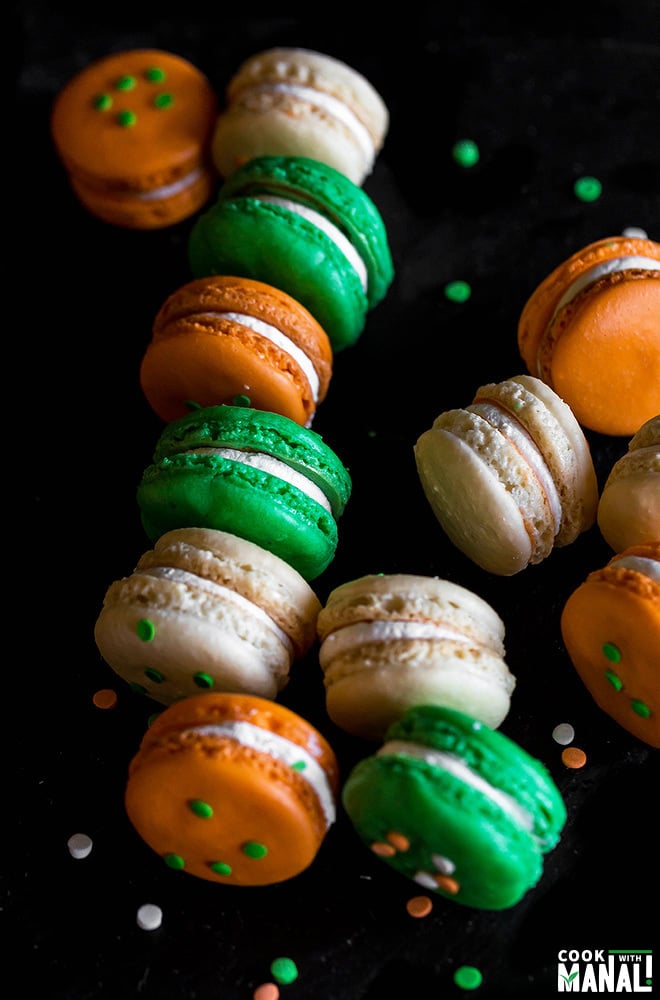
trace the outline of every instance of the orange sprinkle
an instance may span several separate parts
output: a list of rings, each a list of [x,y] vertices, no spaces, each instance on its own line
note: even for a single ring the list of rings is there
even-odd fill
[[[408,850],[410,846],[410,840],[404,835],[395,831],[387,833],[387,841],[398,851],[404,852]]]
[[[586,753],[581,749],[572,745],[571,747],[566,747],[562,752],[561,757],[562,761],[567,768],[578,769],[585,765],[587,758]]]
[[[109,709],[113,708],[117,705],[118,699],[117,693],[112,689],[99,689],[93,696],[93,702],[95,706],[101,709]]]
[[[278,986],[270,981],[257,987],[253,994],[253,1000],[279,1000],[280,994]]]
[[[417,918],[423,918],[429,915],[432,909],[432,900],[427,896],[421,895],[410,898],[406,904],[406,908],[410,916]]]
[[[395,848],[390,844],[382,842],[375,842],[371,844],[371,850],[377,855],[381,857],[392,857],[396,852]]]
[[[435,881],[440,888],[453,895],[457,894],[460,888],[460,884],[454,879],[442,874],[434,876]]]

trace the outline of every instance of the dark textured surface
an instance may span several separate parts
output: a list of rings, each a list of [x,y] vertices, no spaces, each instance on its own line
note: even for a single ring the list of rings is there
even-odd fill
[[[17,734],[9,762],[20,798],[4,803],[18,839],[2,864],[5,972],[16,965],[16,996],[42,995],[52,1000],[249,1000],[278,954],[295,958],[300,978],[281,992],[289,1000],[374,1000],[382,996],[430,999],[460,995],[451,974],[463,962],[482,968],[479,998],[556,997],[559,948],[640,949],[657,946],[657,824],[648,813],[658,791],[658,757],[597,709],[573,670],[560,640],[559,614],[571,590],[612,555],[596,528],[513,579],[488,576],[450,546],[433,518],[415,474],[412,446],[440,410],[469,403],[477,386],[523,372],[516,341],[516,321],[528,295],[549,270],[580,246],[633,225],[660,236],[660,12],[657,2],[557,3],[543,10],[511,4],[431,4],[354,20],[350,8],[309,6],[282,15],[252,4],[251,16],[192,0],[178,7],[145,3],[107,7],[29,2],[17,5],[4,41],[17,104],[16,128],[5,137],[17,188],[6,192],[11,226],[4,285],[17,307],[6,335],[18,341],[20,367],[11,369],[23,404],[38,417],[17,435],[30,478],[18,504],[32,550],[14,612],[26,621],[4,666],[22,696],[4,712]],[[175,50],[204,70],[220,93],[242,58],[272,45],[299,45],[335,55],[365,73],[391,109],[391,131],[365,188],[382,211],[397,273],[389,295],[370,315],[360,342],[336,358],[333,381],[313,425],[351,469],[354,492],[341,522],[337,558],[314,587],[323,601],[334,584],[368,572],[415,572],[443,576],[490,600],[506,624],[507,662],[519,681],[503,731],[548,765],[565,798],[569,817],[561,843],[546,859],[543,880],[516,908],[497,914],[468,910],[439,898],[426,920],[409,918],[404,903],[419,890],[362,848],[341,810],[314,866],[293,882],[258,890],[221,887],[170,871],[140,842],[125,817],[122,800],[126,771],[153,709],[121,688],[94,648],[93,625],[107,585],[131,571],[148,542],[140,526],[134,491],[162,426],[139,393],[138,369],[154,316],[167,295],[191,278],[185,255],[191,221],[164,231],[141,233],[113,229],[87,216],[74,200],[50,143],[47,115],[57,91],[73,73],[109,51],[145,46]],[[281,701],[316,723],[337,749],[343,773],[374,748],[339,732],[326,717],[316,654],[296,666]],[[561,721],[570,721],[589,760],[581,771],[565,770],[551,732]],[[589,435],[600,484],[628,440]],[[470,171],[453,164],[450,146],[461,136],[477,141],[482,160]],[[604,194],[592,205],[577,201],[571,186],[582,173],[600,177]],[[152,934],[137,928],[134,914],[144,901],[162,906],[164,925]],[[68,856],[67,838],[79,830],[94,838],[94,852],[82,862]],[[456,278],[470,282],[473,296],[463,305],[446,301],[443,286]],[[93,708],[93,692],[115,685],[121,696],[113,712]]]

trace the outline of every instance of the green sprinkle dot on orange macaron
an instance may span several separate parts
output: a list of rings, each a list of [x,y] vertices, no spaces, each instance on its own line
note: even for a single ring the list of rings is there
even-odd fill
[[[117,80],[115,84],[115,89],[122,91],[129,91],[135,88],[136,84],[136,80],[134,76],[130,75],[124,75]]]
[[[464,990],[472,990],[478,988],[481,984],[483,980],[482,973],[476,967],[468,966],[460,966],[455,972],[453,977],[455,985]]]
[[[246,856],[253,859],[260,859],[266,856],[268,852],[268,849],[265,845],[258,842],[248,841],[243,844],[241,849]]]
[[[194,683],[199,687],[206,690],[211,689],[214,685],[214,680],[212,676],[207,673],[200,671],[193,676]]]
[[[188,802],[188,807],[194,814],[200,818],[207,819],[212,817],[214,813],[213,807],[202,800],[195,799]]]
[[[616,673],[612,670],[605,670],[605,677],[606,679],[616,691],[620,691],[623,686],[623,682]]]
[[[224,876],[228,876],[232,874],[232,869],[230,865],[224,862],[218,861],[214,861],[209,864],[209,868],[216,874]]]
[[[166,77],[166,73],[162,68],[155,66],[146,69],[144,75],[149,82],[162,82]]]
[[[150,619],[143,618],[138,621],[136,628],[136,634],[142,641],[147,642],[154,640],[156,629],[154,624]]]
[[[296,980],[298,976],[298,970],[294,961],[287,957],[280,957],[273,960],[270,966],[270,970],[271,974],[276,981],[281,984],[290,984]]]
[[[125,127],[133,127],[137,121],[137,115],[133,111],[127,110],[123,110],[117,114],[117,121],[120,126]]]
[[[172,853],[164,855],[163,860],[168,867],[174,870],[183,870],[185,863],[184,859],[179,855]]]
[[[633,711],[639,716],[643,718],[649,718],[651,714],[650,708],[642,701],[638,699],[633,699],[630,704]]]
[[[607,642],[602,645],[602,652],[606,659],[613,663],[619,663],[622,657],[621,652],[615,644]]]
[[[251,407],[251,398],[245,395],[238,395],[233,398],[232,403],[233,405],[245,407]]]
[[[113,102],[111,96],[105,93],[94,96],[93,103],[94,108],[100,111],[108,111],[112,106]]]
[[[159,109],[164,109],[170,107],[174,102],[173,96],[169,93],[161,93],[155,97],[153,102],[155,107]]]

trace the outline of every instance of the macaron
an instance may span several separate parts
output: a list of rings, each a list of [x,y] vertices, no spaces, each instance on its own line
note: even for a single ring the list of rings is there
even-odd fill
[[[635,737],[653,747],[660,747],[660,539],[630,547],[612,557],[605,567],[591,572],[566,601],[560,619],[563,642],[574,667],[599,708]]]
[[[186,59],[174,53],[153,49],[136,49],[109,54],[85,67],[70,79],[55,98],[50,123],[52,140],[76,197],[88,211],[108,224],[137,229],[154,229],[173,225],[196,213],[208,200],[218,177],[210,153],[211,136],[217,114],[217,96],[207,77]]]
[[[331,719],[345,731],[365,739],[382,740],[389,725],[415,704],[437,704],[460,709],[496,729],[507,715],[516,681],[504,659],[504,624],[495,610],[478,595],[450,581],[414,574],[380,574],[364,576],[333,588],[317,618],[320,664],[323,671],[327,710]]]
[[[421,434],[413,449],[423,491],[440,525],[452,543],[481,568],[498,575],[510,576],[549,557],[554,548],[568,545],[594,524],[598,499],[597,480],[588,442],[570,407],[543,381],[527,374],[479,387],[470,406],[443,412],[435,420],[431,428]]]
[[[304,156],[332,166],[360,186],[371,172],[388,130],[389,114],[385,102],[370,82],[358,71],[337,58],[304,48],[278,47],[254,54],[239,66],[227,85],[225,107],[221,109],[214,131],[212,146],[214,160],[221,175],[227,177],[250,159],[265,155]]]
[[[646,421],[630,440],[626,452],[613,465],[602,489],[597,510],[597,522],[603,536],[613,550],[619,552],[635,544],[660,539],[660,413]]]
[[[218,529],[254,542],[287,562],[308,581],[323,573],[334,557],[338,541],[338,522],[351,495],[351,476],[341,461],[320,435],[279,414],[241,406],[224,404],[196,410],[166,426],[156,444],[152,463],[144,471],[136,493],[143,528],[152,541],[176,527],[202,527]]]
[[[342,803],[361,841],[391,868],[431,892],[469,907],[485,910],[502,910],[516,905],[542,878],[544,856],[557,845],[566,819],[565,803],[547,768],[507,736],[464,713],[451,708],[427,705],[410,708],[387,732],[384,743],[376,753],[359,761],[348,775],[342,790]]]
[[[311,425],[318,404],[325,398],[331,378],[333,358],[328,336],[307,309],[284,292],[264,283],[240,277],[217,276],[193,280],[171,293],[154,318],[151,340],[145,351],[140,368],[141,387],[151,407],[164,421],[169,422],[189,413],[191,400],[200,407],[232,402],[239,397],[256,408],[280,413],[305,426]]]
[[[171,868],[221,885],[260,886],[279,883],[299,875],[312,864],[336,816],[338,765],[334,752],[322,733],[298,714],[270,700],[244,694],[210,693],[189,697],[168,707],[153,722],[130,763],[124,803],[129,820],[139,835]]]
[[[287,562],[249,541],[218,530],[191,527],[166,532],[139,560],[132,574],[109,584],[94,629],[95,643],[107,664],[136,691],[166,705],[204,691],[241,692],[274,699],[288,682],[291,664],[309,651],[316,638],[315,624],[321,605],[312,588]]]
[[[581,426],[606,435],[631,435],[660,409],[660,243],[644,238],[617,236],[599,240],[573,253],[541,282],[524,305],[518,324],[518,346],[529,371],[552,387],[569,404]]]
[[[393,280],[394,270],[385,225],[376,205],[362,189],[332,167],[305,157],[267,156],[255,158],[236,170],[220,187],[216,201],[196,219],[189,236],[188,255],[194,278],[220,274],[245,276],[283,290],[307,308],[328,335],[334,353],[354,344],[364,329],[367,313],[383,300]]]

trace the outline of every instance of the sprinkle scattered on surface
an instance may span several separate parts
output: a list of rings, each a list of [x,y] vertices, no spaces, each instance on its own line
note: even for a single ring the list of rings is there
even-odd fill
[[[88,835],[81,833],[76,833],[69,838],[67,845],[71,856],[76,859],[82,859],[88,856],[91,852],[93,844],[92,840]]]
[[[553,730],[552,735],[554,740],[559,744],[565,746],[573,741],[575,734],[573,726],[569,723],[559,723]]]
[[[284,984],[289,984],[296,980],[298,976],[298,970],[296,964],[291,958],[285,957],[281,957],[273,960],[270,967],[270,972],[277,983]]]
[[[583,202],[593,202],[599,199],[602,192],[602,184],[598,179],[592,176],[582,176],[575,181],[573,188],[574,193],[579,200]]]
[[[253,1000],[279,1000],[280,994],[278,986],[274,983],[269,982],[260,985],[255,990],[253,994]]]
[[[421,895],[410,898],[407,902],[406,907],[408,914],[415,918],[423,918],[427,916],[431,913],[433,905],[431,899],[427,896]]]
[[[648,239],[648,235],[646,231],[642,228],[634,226],[630,226],[625,228],[622,232],[623,237],[632,238]]]
[[[162,911],[160,907],[154,904],[144,904],[137,910],[137,924],[141,929],[151,931],[156,929],[162,925]]]
[[[458,303],[466,302],[471,297],[471,288],[469,284],[462,280],[456,280],[446,284],[444,288],[445,297],[450,301]]]
[[[472,990],[478,988],[481,984],[483,980],[482,973],[476,967],[468,966],[461,966],[454,972],[454,981],[457,986],[464,990]]]
[[[93,696],[93,704],[100,709],[112,709],[117,705],[118,699],[117,693],[112,689],[99,689]]]
[[[455,162],[460,166],[468,168],[476,165],[480,157],[478,146],[473,140],[467,139],[461,139],[456,142],[452,148],[452,156]]]
[[[584,766],[587,759],[586,753],[581,749],[577,747],[566,747],[562,752],[561,757],[562,761],[566,767],[573,769],[578,769]]]

